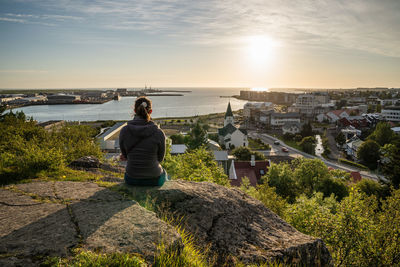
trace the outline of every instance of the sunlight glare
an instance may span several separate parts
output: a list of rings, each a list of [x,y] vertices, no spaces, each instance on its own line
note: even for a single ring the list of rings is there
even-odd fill
[[[266,64],[273,59],[275,53],[275,49],[278,45],[276,41],[268,36],[256,35],[258,36],[250,36],[246,38],[245,43],[246,41],[246,46],[245,50],[247,55],[253,64],[262,65]]]

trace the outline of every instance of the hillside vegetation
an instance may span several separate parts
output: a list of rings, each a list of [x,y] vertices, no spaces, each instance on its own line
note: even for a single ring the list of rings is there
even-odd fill
[[[348,174],[341,171],[331,171],[319,160],[298,159],[291,164],[283,163],[271,166],[269,171],[263,178],[263,183],[254,188],[245,179],[241,189],[260,201],[300,231],[306,234],[321,238],[327,245],[337,266],[399,266],[400,259],[400,190],[369,180],[363,180],[356,184],[350,183]],[[102,158],[102,153],[93,138],[94,131],[91,127],[67,125],[49,133],[31,120],[26,121],[24,113],[3,115],[0,111],[0,178],[1,184],[13,183],[23,179],[42,177],[52,177],[57,180],[67,169],[68,163],[82,156],[91,155]],[[168,154],[163,165],[174,179],[182,179],[196,181],[207,181],[229,186],[229,179],[214,161],[211,153],[201,146],[175,158]],[[121,258],[111,256],[96,259],[94,265],[105,264],[103,260],[110,259],[109,266],[117,262],[121,262]],[[92,254],[79,254],[73,264],[78,265],[90,258]],[[192,257],[204,257],[200,253],[195,252]],[[180,266],[188,266],[190,259]],[[132,259],[127,256],[126,261]]]

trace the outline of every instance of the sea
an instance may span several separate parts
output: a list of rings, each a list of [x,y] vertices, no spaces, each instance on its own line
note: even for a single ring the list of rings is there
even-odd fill
[[[166,90],[186,90],[192,92],[178,92],[183,96],[154,96],[148,97],[152,100],[153,106],[152,118],[177,117],[185,117],[215,113],[225,112],[229,101],[233,111],[241,109],[247,101],[237,99],[229,96],[238,95],[243,88],[164,88]],[[28,116],[40,122],[52,120],[79,121],[118,120],[131,120],[134,114],[133,108],[136,97],[121,97],[120,101],[114,100],[101,104],[83,104],[41,105],[29,106],[13,109],[13,111],[22,111]]]

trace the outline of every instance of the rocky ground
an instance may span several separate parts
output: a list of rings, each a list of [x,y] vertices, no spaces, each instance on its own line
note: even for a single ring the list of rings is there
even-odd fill
[[[298,263],[306,266],[331,265],[331,256],[322,241],[300,233],[269,210],[260,202],[251,198],[237,189],[231,189],[210,183],[200,183],[184,181],[169,181],[162,187],[131,187],[119,182],[106,189],[93,182],[46,181],[4,186],[0,191],[0,266],[24,266],[37,265],[47,256],[69,257],[73,248],[81,248],[93,251],[138,253],[151,264],[157,252],[157,244],[163,242],[166,246],[180,251],[183,245],[181,237],[171,225],[159,218],[167,213],[181,223],[193,236],[200,247],[209,247],[218,264],[226,261],[233,257],[245,263],[253,263],[265,261],[279,261],[289,263]],[[143,203],[154,203],[156,213],[142,207]]]

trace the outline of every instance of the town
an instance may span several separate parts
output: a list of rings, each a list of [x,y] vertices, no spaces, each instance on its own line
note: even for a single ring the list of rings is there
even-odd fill
[[[204,143],[213,153],[215,160],[229,177],[232,185],[240,186],[243,177],[249,178],[251,185],[255,186],[261,182],[261,178],[267,171],[272,162],[291,161],[295,158],[301,157],[321,159],[329,168],[347,171],[357,181],[364,177],[378,181],[386,179],[379,169],[384,162],[379,156],[374,158],[374,162],[370,162],[371,158],[364,159],[357,153],[367,138],[374,130],[380,122],[387,123],[394,134],[400,134],[400,89],[375,89],[377,90],[321,91],[315,91],[307,93],[297,93],[240,91],[240,98],[249,100],[240,112],[233,112],[229,103],[225,114],[208,115],[206,119],[199,117],[194,118],[156,119],[156,121],[172,140],[171,155],[184,154],[188,148],[185,136],[190,135],[197,121],[204,126],[206,134]],[[119,144],[118,140],[119,132],[126,122],[119,122],[114,125],[103,129],[97,138],[102,149],[107,152],[110,158],[117,158],[119,154]],[[245,163],[242,158],[235,157],[235,150],[243,147],[259,152],[263,155],[262,160],[257,160],[254,156]]]

